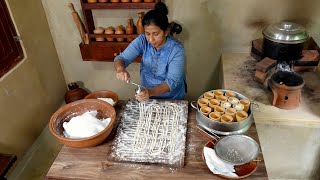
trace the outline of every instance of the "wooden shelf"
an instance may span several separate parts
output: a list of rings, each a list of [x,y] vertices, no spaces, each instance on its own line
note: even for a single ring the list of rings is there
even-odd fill
[[[114,58],[126,48],[129,44],[129,42],[109,42],[103,41],[105,42],[91,42],[90,44],[86,44],[80,43],[79,45],[83,61],[100,61],[113,62]],[[138,63],[141,61],[141,56],[140,56],[133,62]]]
[[[98,9],[153,9],[156,3],[162,0],[156,0],[152,3],[132,3],[134,2],[128,3],[113,3],[109,2],[105,3],[88,3],[87,0],[80,0],[82,9],[83,10],[83,14],[85,18],[85,24],[86,32],[89,32],[88,36],[89,38],[89,44],[85,44],[81,43],[79,45],[82,57],[84,61],[102,61],[113,62],[114,57],[120,53],[125,50],[125,49],[129,44],[129,42],[126,42],[126,38],[134,38],[138,37],[138,34],[130,34],[132,35],[124,34],[120,35],[116,34],[110,34],[112,35],[104,34],[93,34],[94,28],[95,30],[95,25],[92,10]],[[125,42],[119,42],[101,41],[97,42],[95,38],[124,38]],[[140,56],[133,62],[141,62],[141,56]]]
[[[82,6],[83,10],[101,9],[153,9],[155,5],[155,3],[113,3],[107,2],[109,3],[83,3]]]

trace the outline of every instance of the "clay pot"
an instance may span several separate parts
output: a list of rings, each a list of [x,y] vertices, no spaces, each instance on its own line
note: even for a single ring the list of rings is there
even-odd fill
[[[145,3],[153,3],[155,1],[153,0],[144,0]]]
[[[114,28],[111,26],[105,29],[105,34],[113,35],[114,33]],[[107,38],[106,37],[107,41],[111,42],[114,41],[114,38]]]
[[[131,1],[129,0],[121,0],[122,3],[129,3]]]
[[[104,3],[108,2],[108,0],[99,0],[100,3]]]
[[[141,3],[143,1],[141,0],[132,0],[133,3]]]
[[[136,24],[137,32],[137,34],[141,34],[144,33],[144,28],[142,24],[142,20],[144,15],[144,12],[140,12],[139,11],[138,16],[139,17]]]
[[[277,107],[281,109],[287,109],[287,110],[296,108],[300,105],[301,97],[301,90],[305,83],[302,77],[295,73],[293,72],[279,71],[273,74],[268,82],[268,84],[272,91],[273,95],[272,104]]]
[[[69,147],[76,148],[84,148],[93,147],[104,142],[104,140],[108,137],[112,130],[116,122],[116,112],[113,106],[103,101],[96,99],[84,99],[65,105],[60,108],[51,116],[49,124],[49,128],[52,134],[63,144]],[[111,120],[107,127],[96,135],[85,138],[75,139],[68,138],[64,136],[63,131],[64,131],[63,127],[63,123],[71,120],[71,118],[81,115],[89,111],[98,111],[99,115],[103,118],[109,117]]]
[[[96,34],[103,34],[104,32],[104,28],[100,27],[97,28],[93,31],[95,35]],[[97,36],[96,41],[104,41],[104,38],[102,37],[98,37]]]
[[[125,33],[123,29],[122,25],[118,26],[117,25],[115,32],[115,34],[119,34],[120,35]],[[118,42],[123,42],[124,40],[124,38],[116,38]]]
[[[121,1],[119,0],[110,0],[111,3],[119,3]]]
[[[79,87],[77,83],[73,82],[72,82],[68,84],[68,89],[69,89],[66,93],[64,99],[65,99],[65,103],[68,104],[68,103],[83,99],[89,94],[87,91]]]
[[[88,3],[96,3],[98,1],[96,0],[87,0]]]
[[[133,34],[134,34],[134,28],[132,24],[132,19],[128,19],[127,22],[128,23],[126,27],[126,34],[130,34],[128,35]],[[134,38],[127,38],[128,43],[129,42],[133,41]]]

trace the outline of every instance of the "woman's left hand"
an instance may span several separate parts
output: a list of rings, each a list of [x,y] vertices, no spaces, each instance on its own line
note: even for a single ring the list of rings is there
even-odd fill
[[[146,89],[141,92],[135,95],[136,99],[140,102],[146,101],[149,100],[150,96],[149,94],[149,90],[147,89]]]

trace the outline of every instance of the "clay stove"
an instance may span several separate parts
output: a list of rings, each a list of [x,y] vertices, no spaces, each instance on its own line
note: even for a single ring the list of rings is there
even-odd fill
[[[255,73],[254,80],[271,89],[273,93],[272,104],[277,107],[283,109],[293,109],[299,106],[301,99],[301,90],[304,85],[304,79],[296,72],[301,71],[315,71],[320,59],[319,53],[320,49],[313,39],[311,37],[304,41],[302,50],[301,48],[299,52],[286,52],[282,53],[280,49],[284,45],[291,46],[294,41],[286,41],[289,39],[296,40],[298,36],[302,38],[301,34],[306,32],[299,31],[300,34],[294,34],[292,29],[285,29],[289,27],[287,23],[282,23],[284,27],[272,27],[274,32],[274,39],[270,36],[266,37],[269,31],[265,29],[263,33],[265,37],[252,41],[251,56],[255,58],[258,62],[255,67]],[[275,53],[277,50],[280,54],[278,59],[273,59],[275,58],[274,54],[269,53],[273,50],[269,48],[274,48]],[[272,40],[272,45],[267,47],[265,42]],[[283,39],[276,39],[279,37],[286,37]],[[301,56],[297,56],[297,54],[301,54]],[[291,57],[297,57],[295,58],[289,58]]]

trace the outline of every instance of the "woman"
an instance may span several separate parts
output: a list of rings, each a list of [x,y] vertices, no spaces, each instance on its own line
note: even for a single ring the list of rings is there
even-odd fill
[[[180,42],[179,42],[170,35],[168,29],[169,25],[167,16],[168,10],[165,4],[161,2],[156,4],[154,9],[147,12],[143,18],[142,22],[145,32],[144,34],[141,34],[131,42],[129,46],[119,55],[114,58],[114,65],[116,72],[117,79],[128,82],[130,81],[130,75],[126,68],[130,63],[141,54],[142,58],[140,66],[140,84],[146,88],[145,90],[138,94],[136,94],[136,99],[139,101],[146,101],[150,98],[157,99],[184,99],[186,92],[186,88],[184,68],[184,49]]]

